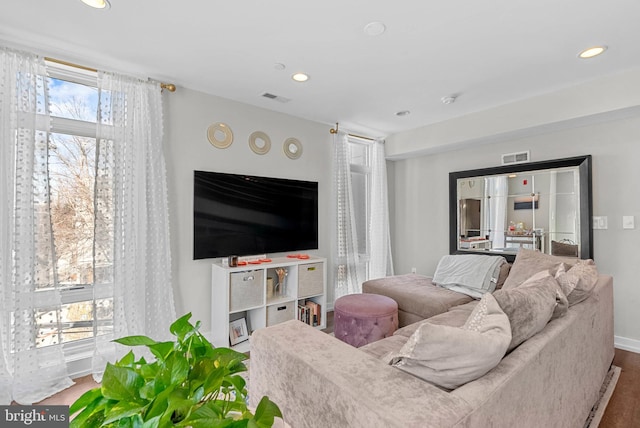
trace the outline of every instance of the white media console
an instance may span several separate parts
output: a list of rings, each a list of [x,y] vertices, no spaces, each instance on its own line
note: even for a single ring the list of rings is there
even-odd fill
[[[249,333],[261,328],[289,320],[298,319],[306,312],[316,311],[317,329],[326,328],[326,259],[318,257],[310,257],[306,259],[283,257],[277,257],[265,262],[234,267],[226,266],[219,262],[214,263],[212,267],[212,302],[211,323],[213,344],[217,347],[231,347],[241,352],[249,352],[249,341],[245,340],[232,346],[230,340],[230,323],[244,318]],[[284,283],[278,287],[278,269],[284,269],[286,275]],[[311,314],[310,323],[314,322]],[[314,308],[311,311],[304,308]]]

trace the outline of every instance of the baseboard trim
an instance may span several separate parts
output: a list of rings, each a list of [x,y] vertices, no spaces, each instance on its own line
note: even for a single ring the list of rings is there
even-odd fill
[[[636,353],[640,353],[640,340],[631,339],[619,336],[614,336],[614,346],[617,348],[628,351]]]

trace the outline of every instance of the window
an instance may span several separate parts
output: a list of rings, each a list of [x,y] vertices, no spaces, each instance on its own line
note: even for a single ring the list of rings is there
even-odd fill
[[[335,297],[361,292],[361,282],[374,278],[393,275],[388,216],[386,165],[383,141],[348,135],[343,132],[335,137],[333,143],[334,165],[334,181],[335,245],[334,250],[335,282]]]
[[[43,306],[35,310],[37,325],[35,347],[44,347],[56,344],[65,344],[65,355],[74,357],[85,349],[82,344],[89,345],[93,336],[112,333],[113,325],[113,300],[108,285],[96,286],[94,270],[99,268],[94,261],[94,196],[96,148],[96,123],[98,115],[98,93],[95,73],[87,73],[51,66],[47,80],[51,125],[48,137],[48,160],[51,232],[54,243],[54,280],[62,290],[62,307],[60,311]],[[43,292],[54,284],[46,284],[36,291]]]
[[[121,359],[124,350],[111,341],[114,336],[143,335],[165,339],[175,315],[171,274],[167,189],[162,146],[163,138],[162,95],[156,82],[108,72],[89,73],[48,64],[40,55],[1,48],[0,111],[3,143],[0,158],[0,188],[6,203],[0,206],[0,237],[4,249],[0,263],[0,294],[5,310],[0,312],[0,373],[4,403],[11,399],[25,403],[39,401],[68,385],[71,379],[94,371],[98,376],[104,366],[101,362]]]
[[[349,136],[348,140],[349,148],[351,181],[354,206],[354,211],[355,225],[357,237],[357,249],[359,261],[367,279],[368,277],[370,254],[369,242],[370,242],[368,229],[369,227],[370,209],[371,165],[371,143],[365,140],[355,137]]]

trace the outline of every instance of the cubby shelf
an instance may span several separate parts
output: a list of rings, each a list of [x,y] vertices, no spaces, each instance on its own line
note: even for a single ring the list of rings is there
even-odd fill
[[[298,305],[304,305],[308,300],[320,306],[320,322],[317,328],[326,328],[326,259],[319,257],[311,257],[304,259],[283,257],[273,258],[270,262],[234,267],[224,266],[220,261],[212,264],[212,307],[211,320],[213,345],[217,347],[231,347],[241,352],[249,352],[249,340],[231,346],[229,328],[230,322],[241,318],[245,319],[249,332],[298,317]],[[277,268],[283,268],[287,272],[284,283],[274,292],[272,286],[278,283]]]

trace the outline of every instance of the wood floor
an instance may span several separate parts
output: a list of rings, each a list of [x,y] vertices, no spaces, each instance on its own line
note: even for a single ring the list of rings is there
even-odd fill
[[[640,427],[640,354],[622,350],[616,348],[613,364],[622,369],[618,382],[599,426],[601,428],[625,428]]]
[[[640,354],[622,350],[616,348],[613,364],[622,369],[616,388],[611,398],[599,427],[604,428],[627,428],[640,427]],[[70,405],[84,392],[97,386],[90,376],[76,379],[76,385],[43,401],[42,404],[51,404]],[[327,327],[324,331],[328,333],[333,332],[333,313],[327,313]]]

